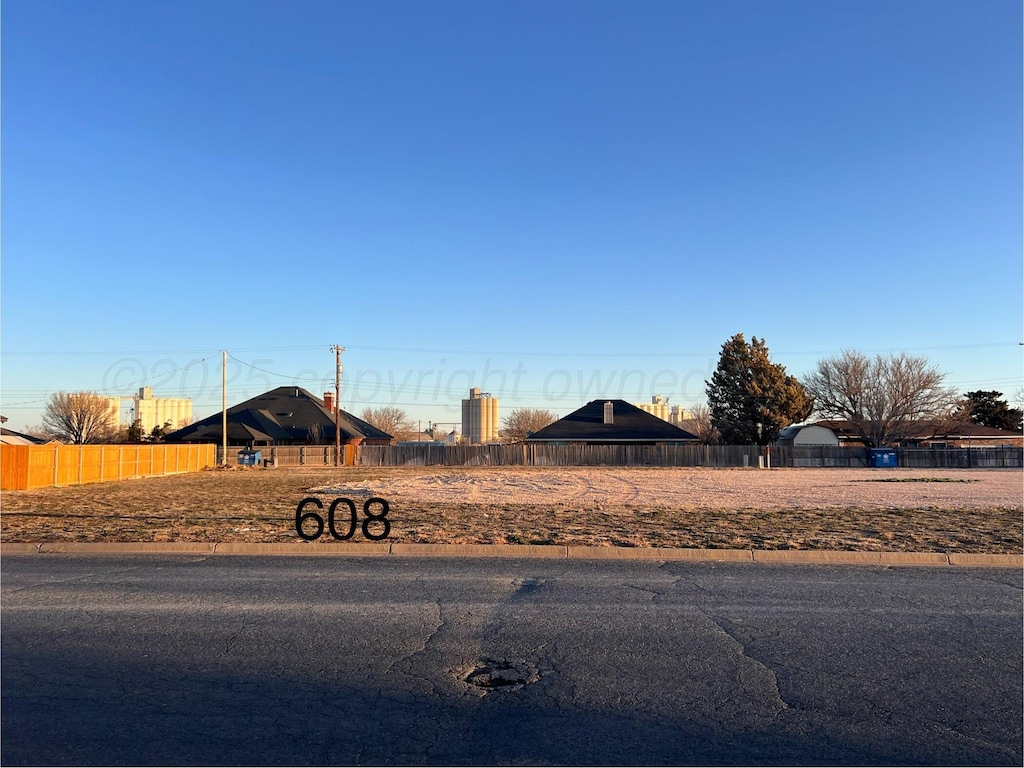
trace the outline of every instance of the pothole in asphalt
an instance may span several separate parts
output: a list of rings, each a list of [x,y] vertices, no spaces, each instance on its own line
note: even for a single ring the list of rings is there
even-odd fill
[[[468,673],[462,676],[463,681],[484,691],[499,690],[513,691],[536,682],[540,679],[540,672],[536,666],[524,660],[503,660],[481,659]]]

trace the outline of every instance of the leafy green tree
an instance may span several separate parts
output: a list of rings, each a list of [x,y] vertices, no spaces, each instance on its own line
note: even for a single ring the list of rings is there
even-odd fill
[[[1024,426],[1024,411],[1010,407],[1007,401],[1002,399],[1003,393],[996,391],[978,391],[966,392],[965,398],[970,410],[970,422],[993,428],[1009,431],[1020,432]]]
[[[813,410],[813,401],[797,379],[787,374],[783,366],[771,362],[768,348],[764,340],[753,336],[750,345],[740,332],[723,344],[717,368],[706,388],[711,424],[719,432],[721,441],[727,444],[751,444],[766,445],[776,440],[781,429],[791,424],[805,420]]]

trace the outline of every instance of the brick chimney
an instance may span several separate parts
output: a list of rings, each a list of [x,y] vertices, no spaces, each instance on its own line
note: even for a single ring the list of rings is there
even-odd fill
[[[334,397],[333,393],[329,392],[325,392],[323,397],[325,405],[328,411],[334,413]]]

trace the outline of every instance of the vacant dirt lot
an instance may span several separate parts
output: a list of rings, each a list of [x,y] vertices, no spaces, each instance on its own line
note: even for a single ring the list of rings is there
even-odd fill
[[[541,544],[642,547],[692,547],[746,549],[814,549],[1021,554],[1024,475],[1018,470],[671,469],[610,467],[524,468],[403,467],[217,469],[186,475],[3,493],[0,515],[0,541],[9,542],[296,542],[295,513],[300,500],[312,496],[324,502],[323,517],[335,497],[352,498],[362,520],[362,504],[374,496],[388,500],[391,542],[466,544]],[[340,508],[337,530],[348,530],[347,507]],[[366,541],[358,527],[351,541]],[[327,531],[320,543],[335,543]]]
[[[3,493],[0,538],[3,542],[118,541],[298,542],[295,526],[296,508],[302,499],[313,495],[324,503],[323,516],[334,497],[351,497],[363,518],[362,505],[372,495],[389,501],[390,541],[430,543],[604,545],[608,546],[1022,553],[1023,475],[1020,470],[786,469],[565,468],[359,467],[355,468],[237,468],[114,483]],[[337,530],[348,530],[347,507],[340,508]],[[365,541],[358,527],[351,541]],[[326,531],[320,541],[334,543]]]

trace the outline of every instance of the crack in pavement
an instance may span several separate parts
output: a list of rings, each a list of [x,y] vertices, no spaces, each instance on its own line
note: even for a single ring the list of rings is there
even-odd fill
[[[785,699],[782,694],[775,669],[763,661],[749,654],[745,645],[735,634],[729,631],[724,624],[701,607],[696,608],[719,632],[730,640],[738,647],[740,656],[750,660],[759,669],[764,670],[768,674],[775,697],[779,704],[779,709],[776,713],[776,719],[782,711],[796,708]]]
[[[397,665],[409,662],[417,656],[427,651],[431,644],[441,631],[446,627],[448,620],[445,618],[440,599],[434,599],[433,606],[435,610],[436,618],[434,625],[428,629],[425,637],[420,645],[416,648],[393,660],[382,672],[383,676],[389,674]]]

